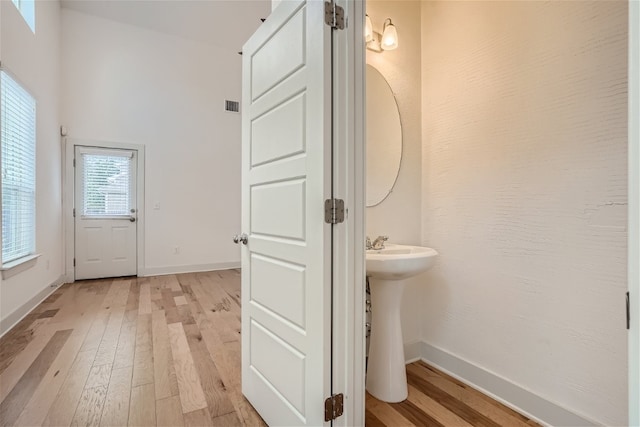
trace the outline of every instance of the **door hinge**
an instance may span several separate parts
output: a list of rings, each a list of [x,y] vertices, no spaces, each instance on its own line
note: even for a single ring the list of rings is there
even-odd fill
[[[630,312],[630,297],[629,292],[626,292],[626,329],[629,330],[630,328],[631,319]]]
[[[336,4],[332,1],[325,1],[325,23],[334,29],[338,29],[343,30],[345,27],[345,22],[344,9]]]
[[[336,224],[344,222],[345,216],[344,200],[335,198],[325,200],[325,222],[331,224]]]
[[[76,264],[76,260],[74,257],[73,261],[73,265],[75,268]]]
[[[73,162],[73,167],[76,167],[76,160],[74,157]]]
[[[76,217],[76,210],[77,209],[73,208],[73,217]]]
[[[341,393],[339,394],[335,394],[325,400],[325,422],[333,420],[343,415],[343,394]]]

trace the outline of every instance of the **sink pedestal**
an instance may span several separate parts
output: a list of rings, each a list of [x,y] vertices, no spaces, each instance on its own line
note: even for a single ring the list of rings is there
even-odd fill
[[[370,344],[366,380],[366,390],[373,396],[382,401],[395,403],[405,400],[408,395],[404,352],[400,313],[400,306],[405,285],[405,280],[388,280],[369,277],[372,311]]]

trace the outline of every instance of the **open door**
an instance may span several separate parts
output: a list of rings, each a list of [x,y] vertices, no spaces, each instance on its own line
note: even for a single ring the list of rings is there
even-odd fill
[[[236,236],[236,242],[242,242],[242,392],[269,425],[321,425],[325,423],[324,400],[331,395],[331,225],[325,222],[324,202],[331,197],[331,27],[325,24],[325,1],[295,0],[281,3],[243,48],[242,226],[244,234]]]

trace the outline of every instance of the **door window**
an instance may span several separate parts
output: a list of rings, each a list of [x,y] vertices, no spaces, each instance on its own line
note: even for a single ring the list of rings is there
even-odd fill
[[[131,207],[131,156],[91,154],[83,152],[84,172],[83,170],[84,189],[82,211],[83,217],[125,216],[129,216]]]

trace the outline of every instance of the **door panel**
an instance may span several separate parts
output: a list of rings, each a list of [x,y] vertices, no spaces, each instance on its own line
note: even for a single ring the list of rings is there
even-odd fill
[[[251,84],[250,88],[251,100],[255,101],[268,90],[305,65],[306,59],[305,55],[306,37],[307,10],[304,6],[294,11],[293,15],[287,16],[283,25],[271,34],[264,41],[260,40],[261,45],[251,54],[250,63],[252,71],[250,78]],[[257,41],[254,37],[248,44]]]
[[[331,394],[331,226],[324,222],[324,201],[331,193],[331,29],[324,24],[324,1],[297,1],[282,2],[243,48],[243,92],[242,229],[249,236],[247,245],[242,247],[242,390],[246,396],[269,425],[324,425],[324,398]]]
[[[304,94],[299,94],[252,122],[251,161],[251,166],[258,166],[264,163],[287,157],[304,152],[304,126],[305,122],[304,112],[305,98]],[[280,144],[273,144],[273,141],[280,141]]]
[[[136,275],[137,271],[137,244],[136,240],[137,228],[135,203],[136,199],[136,152],[132,150],[105,149],[90,147],[76,147],[75,154],[76,165],[75,174],[75,280]]]
[[[276,183],[261,185],[254,185],[251,189],[251,230],[255,233],[294,239],[304,240],[305,234],[305,189],[306,179],[294,179]]]

